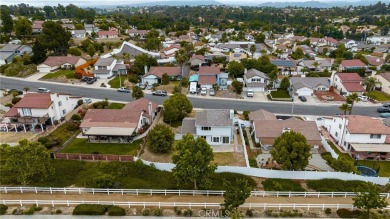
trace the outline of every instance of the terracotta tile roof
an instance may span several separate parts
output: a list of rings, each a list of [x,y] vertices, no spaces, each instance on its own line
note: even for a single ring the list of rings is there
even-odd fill
[[[365,56],[365,57],[369,63],[370,65],[377,66],[383,65],[385,62],[385,60],[383,58],[379,57],[369,56]]]
[[[283,130],[289,128],[294,131],[300,133],[306,137],[307,141],[322,141],[315,121],[304,121],[294,118],[284,120],[254,120],[255,131],[258,138],[276,138],[280,136],[283,132]]]
[[[60,66],[66,63],[73,64],[71,65],[76,65],[78,61],[79,61],[81,57],[79,56],[49,56],[42,64],[48,65],[48,66],[52,67],[56,66]]]
[[[217,79],[216,76],[212,75],[199,75],[199,78],[198,83],[201,85],[211,85],[216,84],[217,81],[215,80]]]
[[[31,108],[46,109],[50,107],[52,103],[52,101],[49,93],[27,93],[18,103],[14,105],[14,108]]]
[[[347,128],[350,133],[355,134],[385,134],[390,135],[390,127],[385,126],[380,119],[374,119],[367,116],[353,115],[347,117],[348,119],[348,123]]]
[[[146,113],[149,117],[150,116],[148,112],[148,104],[151,103],[152,103],[152,110],[153,112],[157,110],[158,104],[149,100],[145,98],[140,98],[140,99],[127,103],[123,109],[122,107],[122,110],[129,111],[145,111],[145,115]]]
[[[362,87],[360,83],[356,82],[344,82],[342,83],[345,88],[348,92],[365,92],[366,90]]]
[[[383,78],[390,82],[390,72],[386,73],[378,74],[376,74],[382,76]]]
[[[199,75],[203,74],[206,75],[206,74],[211,75],[215,74],[215,75],[220,73],[220,68],[218,67],[206,66],[202,66],[199,68],[199,72],[198,70]]]
[[[341,63],[342,66],[347,67],[354,67],[365,68],[366,66],[361,60],[357,59],[354,59],[350,60],[343,60]]]
[[[194,55],[190,58],[192,59],[196,59],[203,60],[206,58],[202,55]]]
[[[142,76],[145,77],[149,75],[154,75],[160,78],[162,78],[163,74],[167,73],[170,76],[180,76],[180,67],[174,67],[156,66],[152,66],[149,71],[149,72]]]
[[[249,116],[249,118],[251,121],[256,120],[277,120],[276,116],[274,114],[263,109],[261,109],[250,113]]]
[[[43,25],[43,23],[46,21],[39,21],[37,20],[33,22],[32,28],[35,29],[42,29]]]
[[[336,74],[340,79],[341,81],[345,82],[349,81],[350,82],[361,82],[362,80],[362,78],[358,75],[360,74],[354,73],[336,73]]]
[[[337,40],[331,37],[325,37],[324,39],[329,42],[332,43],[336,44],[339,43]]]
[[[18,116],[18,113],[17,108],[13,107],[9,110],[9,111],[4,114],[4,117],[14,117]]]

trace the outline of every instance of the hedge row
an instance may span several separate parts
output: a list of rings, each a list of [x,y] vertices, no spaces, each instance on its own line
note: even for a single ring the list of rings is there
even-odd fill
[[[92,204],[79,204],[81,205],[77,205],[73,211],[72,215],[104,215],[107,211],[109,216],[122,216],[126,215],[125,211],[126,210],[122,208],[117,206],[104,205]]]

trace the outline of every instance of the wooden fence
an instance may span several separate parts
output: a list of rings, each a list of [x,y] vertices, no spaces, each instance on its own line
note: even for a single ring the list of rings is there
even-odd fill
[[[128,162],[132,162],[134,159],[134,157],[130,155],[117,155],[89,154],[80,154],[62,153],[54,153],[53,156],[54,159],[76,160],[85,161],[115,161]]]

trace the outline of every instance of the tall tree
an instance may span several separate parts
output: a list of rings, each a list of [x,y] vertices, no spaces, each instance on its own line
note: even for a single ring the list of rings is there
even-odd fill
[[[51,165],[50,152],[43,146],[37,142],[30,142],[26,140],[21,140],[18,145],[12,147],[6,144],[0,145],[0,169],[3,177],[7,177],[6,178],[7,183],[16,184],[27,185],[32,182],[36,182],[45,180],[53,171]]]
[[[230,76],[235,78],[242,77],[244,74],[245,68],[243,64],[239,62],[235,61],[231,61],[230,63],[229,61],[228,67],[227,69]]]
[[[146,65],[149,70],[150,66],[158,66],[157,59],[148,55],[143,53],[143,54],[135,56],[134,65],[135,69],[136,67],[137,74],[142,75],[146,72],[144,72],[144,68]]]
[[[354,203],[353,204],[355,207],[366,210],[366,214],[365,218],[370,218],[370,210],[373,209],[382,209],[388,206],[388,204],[385,197],[381,197],[380,194],[380,189],[374,184],[370,182],[360,186],[360,188],[356,191],[365,191],[363,192],[355,192],[356,196],[356,197],[353,198]]]
[[[202,189],[208,188],[211,184],[210,178],[211,174],[215,172],[216,166],[210,163],[214,158],[212,149],[205,139],[199,137],[195,139],[193,135],[189,134],[185,134],[180,141],[175,142],[175,152],[173,156],[172,155],[173,163],[177,165],[173,169],[173,174],[179,186],[180,185],[185,185],[189,183],[193,184],[193,189],[204,188]]]
[[[174,143],[174,135],[175,135],[171,128],[166,125],[160,123],[160,124],[155,125],[149,132],[146,139],[146,145],[152,152],[159,153],[165,153],[169,152],[172,148]]]
[[[95,55],[96,51],[95,47],[91,44],[90,44],[87,49],[88,56],[89,55],[91,58],[92,60],[94,55]]]
[[[290,86],[290,81],[288,77],[284,77],[281,82],[280,85],[280,89],[285,90],[287,90]]]
[[[283,170],[301,170],[305,168],[309,163],[310,152],[311,146],[307,143],[306,139],[302,134],[292,131],[285,132],[274,141],[273,148],[271,151],[271,154],[274,160],[276,160],[280,164]]]
[[[349,104],[350,104],[350,108],[349,115],[353,114],[352,113],[353,108],[355,103],[359,102],[360,101],[359,97],[357,93],[353,93],[351,94],[346,97],[348,105]]]
[[[230,213],[231,212],[235,211],[240,205],[244,204],[246,199],[250,196],[252,188],[249,185],[247,180],[245,179],[236,179],[235,182],[225,181],[223,186],[227,188],[224,195],[224,203],[221,205],[225,207],[226,211],[227,209]]]
[[[46,51],[47,51],[45,45],[43,45],[40,41],[36,39],[34,42],[32,49],[33,55],[31,57],[31,61],[36,64],[38,64],[42,62],[47,58]]]
[[[8,6],[4,5],[2,5],[0,11],[0,18],[2,22],[2,25],[0,30],[4,33],[9,34],[12,32],[13,28],[13,22],[10,11]]]
[[[38,39],[49,51],[53,51],[55,55],[67,55],[68,50],[70,45],[69,46],[69,41],[71,38],[71,33],[65,30],[60,24],[56,23],[53,21],[47,21],[43,24],[42,33],[38,38]]]
[[[304,54],[302,49],[299,47],[291,54],[291,56],[294,60],[295,58],[295,60],[304,58]]]
[[[187,64],[187,62],[189,59],[188,53],[183,49],[181,49],[175,52],[175,58],[176,62],[180,65],[180,77],[181,75],[180,84],[180,88],[181,90],[182,82],[182,78],[184,77],[183,72],[183,67],[186,62]]]
[[[368,96],[370,97],[371,91],[374,90],[374,89],[376,85],[380,85],[382,83],[379,81],[374,77],[366,77],[364,81],[364,85],[366,85],[366,91],[368,92]]]
[[[351,108],[348,103],[346,103],[342,104],[339,108],[339,110],[343,112],[344,115],[348,115],[346,114],[351,111]]]
[[[250,46],[250,50],[252,59],[253,59],[254,54],[256,50],[256,46],[253,44]]]
[[[176,93],[175,94],[171,96],[167,99],[164,102],[164,114],[163,112],[164,121],[170,123],[174,121],[180,121],[184,119],[188,114],[192,112],[193,107],[192,104],[183,93]]]
[[[32,26],[30,22],[27,18],[22,17],[18,17],[18,18],[15,22],[14,28],[16,37],[20,39],[24,39],[25,38],[30,39],[32,34]]]
[[[139,99],[144,97],[144,93],[141,87],[137,86],[134,86],[132,90],[132,97],[136,99]]]

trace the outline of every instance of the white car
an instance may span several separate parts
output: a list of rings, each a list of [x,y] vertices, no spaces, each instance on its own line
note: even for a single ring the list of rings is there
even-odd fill
[[[85,98],[83,101],[88,104],[92,103],[92,100],[89,98]]]
[[[252,90],[248,90],[247,93],[247,97],[253,97],[254,96],[254,92]]]
[[[207,95],[207,88],[206,87],[202,87],[201,90],[200,94],[203,95]]]
[[[364,102],[368,101],[368,97],[366,96],[359,96],[359,99]]]

